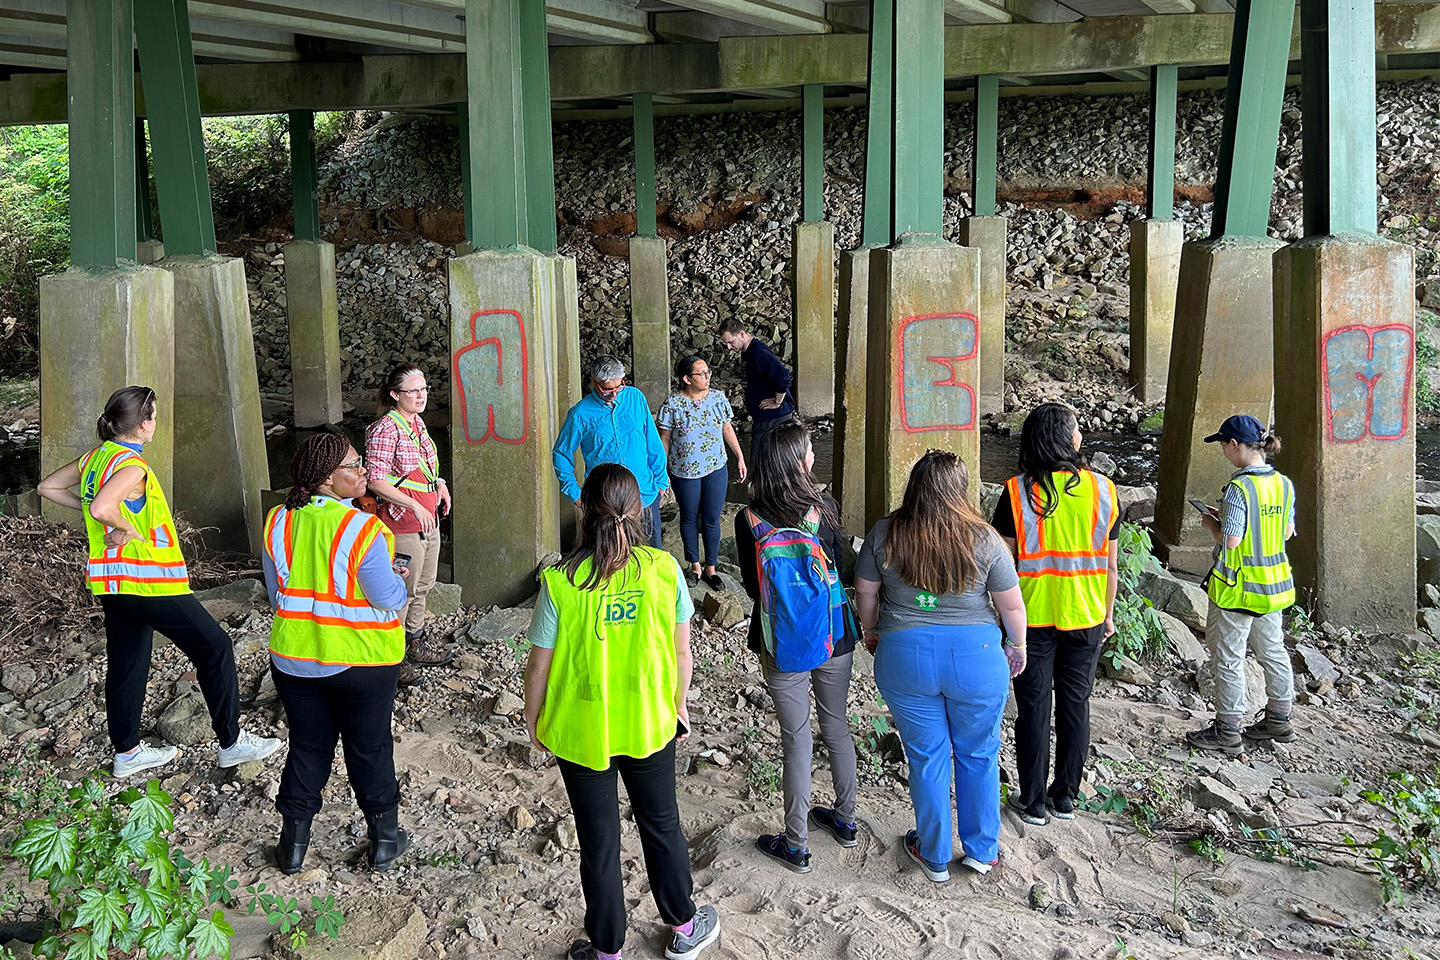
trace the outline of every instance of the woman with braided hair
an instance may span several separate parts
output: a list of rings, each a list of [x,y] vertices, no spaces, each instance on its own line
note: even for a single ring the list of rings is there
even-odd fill
[[[43,478],[37,492],[48,500],[81,512],[89,539],[88,584],[104,611],[106,636],[105,697],[109,735],[115,750],[113,772],[117,779],[163,765],[178,755],[174,745],[150,746],[141,740],[141,722],[155,630],[161,630],[192,662],[219,741],[219,766],[230,767],[271,756],[283,744],[277,739],[258,737],[239,728],[239,695],[232,641],[191,592],[186,565],[166,498],[142,450],[156,430],[156,393],[147,386],[126,386],[112,394],[96,424],[100,445]]]
[[[321,433],[302,443],[291,464],[292,486],[284,505],[271,511],[265,525],[264,574],[275,614],[271,634],[272,675],[290,728],[290,749],[275,805],[284,818],[276,858],[283,873],[300,872],[309,843],[312,817],[321,810],[321,792],[328,781],[337,740],[342,742],[347,772],[368,827],[370,867],[383,872],[410,844],[398,821],[399,788],[394,769],[391,718],[405,639],[398,612],[406,602],[405,582],[393,566],[394,536],[380,520],[342,503],[365,492],[364,462],[344,437]]]

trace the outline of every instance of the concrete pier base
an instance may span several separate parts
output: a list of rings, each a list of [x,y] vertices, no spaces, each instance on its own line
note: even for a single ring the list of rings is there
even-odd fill
[[[553,272],[554,294],[553,299],[556,385],[556,432],[570,408],[584,396],[584,388],[580,344],[577,266],[574,258],[555,255],[549,258]],[[565,502],[559,491],[559,482],[555,480],[561,551],[572,545],[577,532],[579,516],[578,510]]]
[[[559,549],[559,493],[550,458],[556,432],[555,361],[555,258],[523,249],[479,252],[449,261],[449,275],[452,357],[452,491],[457,505],[453,516],[454,578],[470,604],[514,606],[537,591],[533,575],[542,558]]]
[[[833,434],[833,487],[844,531],[853,536],[864,536],[868,531],[866,524],[866,457],[867,349],[869,317],[871,263],[877,246],[841,252],[839,267],[839,303],[836,327],[836,362],[839,374],[835,390],[835,428]]]
[[[103,271],[72,269],[40,279],[40,333],[41,477],[83,455],[97,446],[96,422],[109,396],[117,389],[134,384],[149,386],[158,394],[156,434],[144,453],[167,495],[173,493],[173,435],[175,420],[174,280],[168,272],[147,266]],[[84,519],[75,511],[43,501],[44,517],[80,528]]]
[[[1414,250],[1373,236],[1345,234],[1306,239],[1284,248],[1274,257],[1275,369],[1284,371],[1283,388],[1276,391],[1276,430],[1285,442],[1276,465],[1295,482],[1297,536],[1288,545],[1301,601],[1317,622],[1413,632],[1416,623],[1414,374],[1415,352]]]
[[[1167,387],[1184,232],[1182,223],[1174,220],[1140,220],[1132,223],[1130,231],[1130,375],[1137,395],[1145,404],[1164,400]]]
[[[1188,505],[1187,497],[1215,503],[1233,469],[1216,447],[1203,442],[1228,416],[1244,413],[1268,423],[1273,392],[1272,255],[1282,244],[1269,239],[1234,237],[1185,243],[1182,254],[1178,301],[1168,379],[1155,528],[1156,552],[1174,568],[1199,575],[1210,567],[1214,540],[1200,525],[1198,512]]]
[[[205,545],[212,549],[260,553],[263,548],[263,514],[260,491],[270,486],[249,305],[243,263],[237,258],[173,256],[158,264],[173,275],[175,296],[176,450],[172,504],[196,526],[217,528],[204,534]]]
[[[631,238],[629,249],[633,371],[633,382],[645,395],[654,413],[669,394],[672,377],[668,291],[666,267],[666,241],[661,237],[637,237]]]
[[[979,315],[980,325],[980,415],[1004,413],[1004,357],[1007,283],[1006,278],[1008,220],[999,216],[971,216],[959,220],[959,244],[981,250]]]
[[[834,225],[826,221],[796,223],[793,229],[792,263],[793,281],[792,313],[796,347],[795,358],[795,388],[798,410],[804,416],[811,417],[835,413],[835,374],[836,370]]]
[[[137,263],[144,265],[153,264],[164,258],[165,254],[164,244],[157,240],[142,240],[137,242]]]
[[[343,416],[341,389],[342,382],[334,246],[326,241],[297,240],[283,246],[284,270],[291,361],[295,426],[309,428],[340,422]]]
[[[970,471],[970,500],[979,506],[978,388],[982,351],[979,319],[981,254],[976,248],[951,245],[931,236],[904,235],[895,246],[878,250],[871,256],[870,315],[868,339],[867,467],[866,528],[899,505],[913,464],[931,447],[950,451],[962,457]]]

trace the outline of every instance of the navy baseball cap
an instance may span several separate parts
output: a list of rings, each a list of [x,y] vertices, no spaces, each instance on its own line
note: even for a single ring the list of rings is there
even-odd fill
[[[1263,440],[1266,432],[1259,421],[1249,415],[1236,415],[1228,418],[1223,422],[1218,432],[1204,438],[1204,442],[1236,441],[1249,444],[1260,444]]]

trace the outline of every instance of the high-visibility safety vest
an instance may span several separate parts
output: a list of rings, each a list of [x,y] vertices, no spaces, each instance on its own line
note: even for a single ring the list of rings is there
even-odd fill
[[[678,671],[674,642],[679,571],[674,559],[667,553],[648,547],[637,547],[630,565],[594,589],[584,590],[572,583],[562,568],[547,568],[542,577],[558,616],[557,641],[537,730],[539,740],[556,756],[591,769],[606,770],[616,755],[643,759],[664,747],[677,733],[676,687]],[[583,584],[591,571],[588,559],[578,569],[575,580]]]
[[[1093,627],[1105,621],[1109,531],[1118,518],[1118,502],[1114,485],[1107,477],[1081,469],[1074,490],[1066,491],[1066,486],[1076,475],[1064,470],[1053,473],[1057,502],[1051,515],[1041,519],[1038,503],[1025,494],[1021,476],[1012,478],[1006,483],[1016,531],[1017,571],[1029,626],[1051,626],[1068,631]]]
[[[1293,577],[1285,546],[1285,538],[1294,501],[1294,489],[1290,480],[1278,471],[1261,474],[1242,474],[1232,479],[1227,486],[1235,486],[1244,494],[1247,512],[1246,530],[1238,546],[1232,550],[1222,547],[1207,578],[1207,595],[1220,608],[1244,610],[1262,615],[1285,609],[1295,602],[1296,595]]]
[[[145,596],[168,596],[191,593],[188,573],[168,503],[156,478],[141,454],[114,441],[106,441],[81,460],[80,499],[89,542],[88,583],[93,594],[127,594]],[[140,466],[145,474],[145,502],[137,513],[122,500],[119,506],[120,512],[140,537],[117,548],[106,547],[105,534],[109,528],[90,514],[90,506],[102,486],[120,469],[129,466]]]
[[[394,536],[380,520],[329,497],[315,495],[308,505],[292,511],[283,505],[270,511],[265,526],[265,550],[275,567],[279,584],[276,615],[272,624],[270,650],[283,657],[331,665],[360,666],[394,665],[404,656],[404,632],[397,612],[375,609],[366,598],[357,578],[361,560],[379,536],[384,538],[390,558],[394,558]]]
[[[438,464],[433,464],[426,458],[424,446],[421,441],[422,436],[429,437],[423,421],[417,420],[419,427],[418,433],[407,419],[397,410],[392,410],[386,415],[399,425],[401,432],[412,441],[419,452],[419,466],[407,476],[385,475],[385,481],[401,489],[425,492],[432,492],[438,489],[439,476],[438,471]]]

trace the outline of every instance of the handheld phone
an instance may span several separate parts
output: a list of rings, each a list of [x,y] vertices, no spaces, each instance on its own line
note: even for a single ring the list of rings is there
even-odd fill
[[[1196,498],[1187,498],[1189,504],[1202,514],[1207,516],[1218,517],[1218,513],[1214,507]]]
[[[684,718],[677,716],[677,731],[676,735],[677,739],[690,736],[691,728]]]
[[[394,565],[400,569],[407,570],[411,562],[411,555],[400,553],[396,553],[394,559]]]

